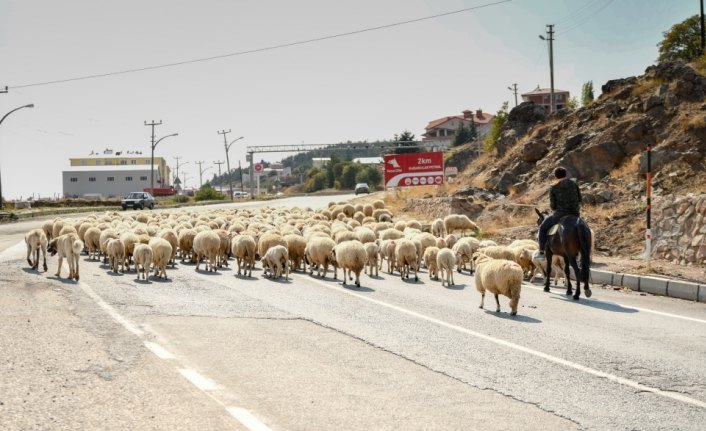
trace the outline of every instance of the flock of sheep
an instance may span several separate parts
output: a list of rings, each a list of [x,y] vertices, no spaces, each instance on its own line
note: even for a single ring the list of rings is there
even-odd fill
[[[27,261],[34,270],[38,268],[40,250],[44,257],[43,269],[47,271],[46,252],[58,256],[57,278],[61,276],[62,260],[66,257],[69,267],[69,277],[79,281],[79,255],[84,252],[93,260],[103,260],[113,272],[128,272],[132,263],[138,279],[148,279],[151,270],[155,277],[167,278],[167,266],[174,268],[177,260],[195,262],[197,272],[203,262],[207,271],[217,271],[219,267],[228,266],[230,257],[236,261],[238,277],[250,277],[259,257],[265,277],[289,279],[290,271],[317,272],[317,276],[326,277],[331,266],[336,280],[339,268],[343,270],[343,284],[352,280],[359,287],[361,271],[376,278],[385,261],[388,274],[398,273],[402,278],[418,281],[420,268],[424,265],[431,280],[441,280],[441,286],[454,286],[453,271],[475,273],[475,286],[481,294],[482,309],[486,290],[494,295],[499,313],[498,294],[510,297],[511,314],[516,315],[523,278],[533,280],[536,274],[543,271],[543,262],[534,259],[538,246],[534,240],[518,240],[506,246],[499,246],[494,241],[476,239],[473,235],[479,232],[478,226],[465,215],[450,215],[427,224],[415,220],[395,221],[382,200],[371,204],[331,203],[324,209],[299,208],[221,209],[205,212],[192,212],[185,210],[93,214],[71,219],[57,218],[26,234]],[[562,273],[563,259],[553,261],[557,277]]]

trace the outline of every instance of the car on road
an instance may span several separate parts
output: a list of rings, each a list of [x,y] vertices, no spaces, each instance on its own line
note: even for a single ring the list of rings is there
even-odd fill
[[[138,209],[142,209],[146,208],[153,209],[156,203],[154,197],[147,192],[131,192],[121,202],[122,209],[125,210],[128,208]]]
[[[243,199],[251,197],[249,192],[239,191],[234,191],[233,194],[233,198],[238,199]]]
[[[355,194],[357,195],[360,193],[365,193],[369,194],[369,187],[367,183],[357,183],[355,187]]]

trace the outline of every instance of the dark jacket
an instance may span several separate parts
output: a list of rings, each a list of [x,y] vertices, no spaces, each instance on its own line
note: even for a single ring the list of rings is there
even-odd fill
[[[551,186],[549,194],[550,194],[550,207],[553,211],[561,213],[579,216],[580,214],[581,194],[577,183],[568,178],[564,178],[555,184]]]

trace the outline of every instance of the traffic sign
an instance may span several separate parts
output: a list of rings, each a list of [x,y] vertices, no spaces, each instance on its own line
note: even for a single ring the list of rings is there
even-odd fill
[[[385,163],[385,187],[396,187],[426,185],[439,185],[443,183],[444,171],[443,152],[427,152],[425,153],[391,154],[384,157]]]
[[[262,173],[264,170],[264,166],[262,163],[258,163],[254,165],[254,172],[257,173]]]

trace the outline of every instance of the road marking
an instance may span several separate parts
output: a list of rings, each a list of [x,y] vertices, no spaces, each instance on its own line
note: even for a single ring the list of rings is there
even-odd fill
[[[148,341],[144,341],[144,345],[158,357],[162,359],[168,360],[177,358],[173,354],[158,344],[153,342]]]
[[[260,421],[247,410],[243,408],[235,407],[230,407],[226,410],[242,424],[247,428],[252,431],[270,431],[270,428]]]
[[[583,298],[581,300],[585,300],[589,302],[593,301],[594,302],[609,304],[619,306],[623,308],[650,313],[667,317],[675,318],[699,323],[706,324],[706,320],[691,317],[668,313],[646,308],[637,307],[629,305],[625,305],[618,303],[614,302],[600,301],[595,299]],[[543,287],[540,287],[523,283],[522,286],[528,288],[539,291],[543,291]],[[550,294],[558,296],[565,296],[564,294],[560,293],[553,292],[549,292]]]
[[[178,369],[178,372],[193,384],[199,389],[205,392],[210,391],[218,389],[218,386],[211,380],[203,376],[195,370],[188,368],[182,368]]]
[[[112,307],[108,304],[98,295],[84,282],[78,282],[83,291],[90,297],[116,321],[122,325],[125,329],[139,337],[143,337],[144,332],[133,323],[121,315]]]
[[[691,398],[677,393],[664,391],[624,378],[591,368],[536,350],[501,339],[484,334],[462,327],[413,311],[344,289],[338,286],[327,283],[320,280],[299,274],[292,274],[298,278],[305,278],[310,281],[332,290],[358,298],[396,311],[459,332],[505,347],[517,350],[582,372],[630,387],[643,392],[648,392],[702,408],[706,408],[706,402]]]

